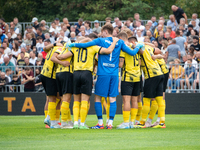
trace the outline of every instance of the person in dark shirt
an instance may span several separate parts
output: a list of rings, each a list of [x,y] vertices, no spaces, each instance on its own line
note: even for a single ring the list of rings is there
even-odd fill
[[[39,29],[39,25],[38,20],[35,16],[32,20],[33,26],[35,29],[36,31],[38,27]]]
[[[180,21],[180,19],[182,18],[186,18],[185,19],[187,25],[187,16],[183,10],[183,9],[174,5],[173,4],[171,8],[172,10],[174,15],[179,25]]]
[[[22,58],[17,61],[17,65],[22,66],[26,65],[25,64],[25,54],[26,53],[22,52],[20,53],[21,57]]]
[[[38,36],[42,37],[43,40],[45,40],[45,37],[43,33],[42,34],[42,29],[41,28],[37,28],[36,33],[36,40]]]
[[[25,57],[24,62],[25,60],[25,65],[23,66],[29,66],[29,67],[34,65],[31,63],[29,63],[29,58],[27,57]]]
[[[76,32],[78,33],[81,32],[80,27],[81,27],[83,23],[83,19],[81,18],[79,18],[78,23],[75,23]]]
[[[34,80],[35,80],[34,75],[30,68],[28,67],[26,67],[22,73],[23,81],[20,83],[24,84],[24,91],[27,92],[33,92],[35,87]]]
[[[193,39],[193,44],[190,46],[195,48],[193,49],[196,51],[200,51],[200,47],[199,40],[198,36],[194,36]]]
[[[21,84],[21,80],[20,79],[17,75],[13,75],[13,77],[12,81],[7,84],[8,85],[20,85]],[[10,90],[14,92],[16,92],[20,91],[20,87],[16,86],[12,87],[13,86],[10,86]]]
[[[5,91],[5,86],[9,81],[10,80],[6,77],[4,72],[1,72],[0,75],[0,92]]]
[[[189,24],[188,26],[188,30],[186,34],[187,37],[191,35],[191,31],[193,30],[193,25]]]

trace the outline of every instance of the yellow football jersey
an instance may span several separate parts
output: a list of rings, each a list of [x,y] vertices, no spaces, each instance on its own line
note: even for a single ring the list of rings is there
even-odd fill
[[[141,55],[141,68],[143,71],[145,78],[146,79],[158,76],[163,74],[159,65],[158,62],[153,60],[152,57],[154,50],[155,49],[147,45],[145,45],[145,49],[143,55]]]
[[[51,57],[52,57],[55,51],[59,49],[62,50],[62,47],[58,46],[56,46],[52,48],[47,54],[45,62],[43,66],[43,70],[42,68],[41,74],[49,78],[56,79],[56,71],[57,65],[53,62],[51,61]]]
[[[74,58],[74,71],[83,70],[88,70],[92,72],[93,72],[93,69],[95,57],[98,52],[99,52],[100,48],[101,47],[95,46],[90,46],[92,47],[84,48],[77,48],[75,47],[71,49],[72,54],[73,52]]]
[[[132,56],[122,51],[121,50],[120,57],[124,58],[123,72],[122,77],[122,81],[131,82],[139,82],[140,80],[141,73],[140,68],[139,62],[140,58],[140,56],[141,55],[137,54],[134,56]]]
[[[158,63],[164,75],[165,74],[169,72],[169,70],[164,60],[165,59],[156,59],[156,60]]]
[[[56,73],[64,72],[68,72],[73,73],[73,57],[70,57],[61,61],[66,61],[70,62],[70,66],[66,67],[65,67],[62,65],[58,64],[57,68]],[[57,49],[55,52],[59,54],[64,54],[68,52],[69,51],[65,46],[64,44],[64,47],[61,49]]]

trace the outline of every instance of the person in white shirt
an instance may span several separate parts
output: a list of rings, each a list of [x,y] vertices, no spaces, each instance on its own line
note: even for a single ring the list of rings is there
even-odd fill
[[[13,43],[12,46],[13,46],[12,53],[13,57],[17,58],[20,53],[21,53],[21,49],[18,48],[18,44],[17,43]]]
[[[52,22],[51,25],[49,32],[55,31],[54,32],[55,34],[59,33],[61,29],[60,27],[59,29],[58,25],[57,27],[55,22]]]
[[[199,29],[199,25],[196,24],[196,20],[194,19],[193,19],[192,18],[191,23],[193,26],[193,30],[196,30],[198,33]]]
[[[65,25],[63,25],[62,29],[64,32],[64,36],[67,37],[69,36],[70,32],[67,28],[67,26]]]
[[[12,70],[9,68],[7,68],[5,74],[5,76],[8,78],[8,82],[11,82],[11,79],[10,74],[12,74]]]
[[[137,25],[135,32],[136,34],[137,30],[140,30],[141,32],[142,37],[143,36],[145,27],[142,25],[141,26],[141,21],[139,20],[137,21],[136,22],[136,27]]]
[[[63,41],[68,42],[69,38],[68,40],[68,37],[65,36],[65,33],[62,29],[60,32],[60,36],[64,37],[63,38]],[[57,38],[57,41],[59,41],[59,38]]]
[[[17,37],[17,35],[14,30],[15,29],[11,27],[10,30],[12,40],[13,39]]]
[[[3,48],[4,46],[4,54],[9,54],[7,53],[11,52],[11,50],[8,46],[7,48],[7,43],[4,41],[2,45]]]
[[[29,63],[30,63],[34,65],[35,65],[37,59],[36,54],[36,53],[32,51],[30,52],[30,56]]]
[[[41,52],[44,47],[44,42],[41,40],[43,40],[42,37],[38,36],[37,39],[39,41],[36,45],[37,51],[37,53],[41,53]]]
[[[142,34],[140,30],[137,30],[136,35],[138,42],[144,42],[144,36],[143,38]]]
[[[115,17],[114,19],[114,23],[112,25],[114,29],[117,25],[117,22],[120,21],[118,17]]]
[[[12,62],[15,66],[16,64],[16,59],[14,58],[12,53],[10,52],[9,51],[8,56],[10,60],[10,62]]]
[[[83,30],[85,33],[84,37],[85,35],[89,35],[89,34],[87,31],[86,33],[85,26],[81,26],[80,29],[81,31],[78,35],[79,36],[83,36],[82,33],[81,33]]]
[[[198,69],[198,65],[197,61],[193,59],[193,56],[189,55],[187,55],[187,61],[189,59],[192,59],[192,66],[196,68],[196,71]],[[184,65],[184,69],[186,69],[188,66],[188,64],[186,60]]]

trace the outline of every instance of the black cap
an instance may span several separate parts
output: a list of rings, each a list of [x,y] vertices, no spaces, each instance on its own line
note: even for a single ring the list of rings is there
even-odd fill
[[[190,24],[188,25],[188,29],[189,27],[193,28],[193,26],[194,25]]]
[[[55,20],[59,20],[59,18],[55,18]]]

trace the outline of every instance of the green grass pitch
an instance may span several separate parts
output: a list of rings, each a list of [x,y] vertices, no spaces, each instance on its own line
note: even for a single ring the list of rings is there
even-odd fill
[[[107,130],[99,130],[61,129],[45,129],[45,125],[43,124],[44,116],[0,116],[0,149],[5,150],[9,149],[10,150],[14,149],[21,150],[41,150],[39,149],[46,150],[63,150],[61,149],[69,150],[73,149],[82,150],[89,150],[87,149],[96,150],[109,150],[122,149],[126,150],[139,149],[168,149],[172,150],[177,149],[200,149],[200,115],[166,115],[166,129],[154,129],[150,128],[146,129],[129,129],[121,130],[117,129]],[[87,125],[91,126],[96,124],[97,120],[95,115],[89,115],[87,118]],[[118,115],[115,118],[114,127],[122,122],[122,115]],[[104,115],[104,120],[106,117]]]

